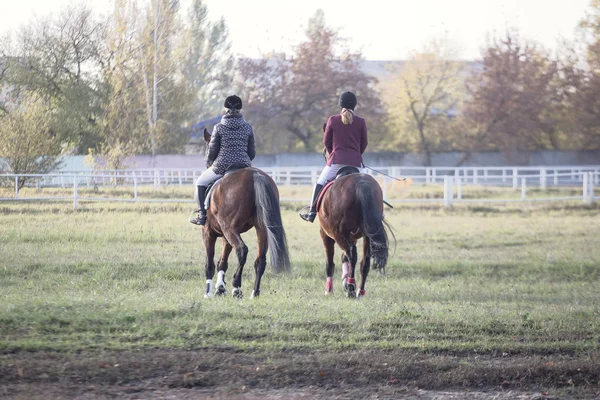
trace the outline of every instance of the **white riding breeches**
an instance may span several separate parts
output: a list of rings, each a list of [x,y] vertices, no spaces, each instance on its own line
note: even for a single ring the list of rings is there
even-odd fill
[[[215,181],[219,178],[223,176],[224,175],[219,175],[215,173],[214,174],[213,167],[209,168],[199,176],[196,182],[196,186],[202,186],[206,187],[207,186],[211,183]]]
[[[337,164],[333,164],[330,166],[325,166],[317,180],[317,184],[324,185],[329,181],[335,178],[338,171],[342,168],[349,165]],[[356,167],[361,173],[365,173],[364,169]]]

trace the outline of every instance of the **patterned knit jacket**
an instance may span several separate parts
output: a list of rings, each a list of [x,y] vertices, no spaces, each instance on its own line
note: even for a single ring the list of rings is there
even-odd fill
[[[255,156],[255,140],[252,127],[243,117],[241,113],[225,114],[220,121],[214,128],[207,150],[206,162],[208,167],[212,166],[214,173],[222,176],[228,168],[235,164],[242,164],[247,166],[251,166],[251,162]]]

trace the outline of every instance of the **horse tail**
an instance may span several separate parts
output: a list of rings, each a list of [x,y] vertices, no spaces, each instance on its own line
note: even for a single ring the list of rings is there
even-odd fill
[[[357,183],[357,196],[359,201],[361,213],[361,229],[363,233],[370,241],[370,251],[374,270],[380,269],[383,273],[387,264],[388,256],[388,237],[386,228],[387,224],[384,219],[384,215],[379,211],[381,207],[376,198],[373,185],[368,181],[362,180]]]
[[[253,176],[255,197],[255,203],[257,214],[257,222],[260,228],[267,230],[268,246],[270,259],[270,263],[275,273],[290,270],[290,261],[288,252],[286,235],[283,227],[279,203],[278,193],[274,187],[271,179],[267,176],[255,172]]]

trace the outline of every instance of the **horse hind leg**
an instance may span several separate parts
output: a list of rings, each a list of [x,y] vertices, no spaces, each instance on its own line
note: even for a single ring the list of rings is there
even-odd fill
[[[238,260],[238,268],[237,268],[233,278],[233,288],[232,293],[233,297],[240,298],[244,297],[241,289],[242,283],[242,275],[244,266],[246,262],[248,252],[248,248],[243,241],[241,237],[238,233],[232,233],[228,232],[223,234],[231,246],[235,249]]]
[[[349,273],[347,280],[347,294],[349,298],[356,298],[356,288],[355,271],[357,260],[357,254],[356,243],[351,243],[346,251],[346,255],[348,260],[350,264]]]
[[[361,263],[361,277],[360,288],[357,293],[357,298],[359,299],[363,298],[366,294],[365,288],[366,280],[370,270],[370,256],[371,258],[370,250],[370,240],[366,236],[363,240],[363,257]]]
[[[325,294],[328,295],[333,293],[333,277],[335,265],[334,266],[334,261],[335,241],[331,238],[321,229],[320,233],[326,253],[326,285]]]
[[[206,283],[206,287],[204,295],[205,298],[209,298],[213,296],[213,280],[215,269],[214,261],[215,245],[217,237],[211,232],[204,228],[203,233],[203,240],[205,247],[206,251],[206,255],[205,274],[207,280]]]
[[[220,258],[217,264],[217,282],[215,292],[216,296],[222,296],[226,294],[226,285],[225,281],[224,276],[228,268],[228,259],[231,252],[233,248],[225,238],[223,238],[223,247]]]
[[[350,263],[348,258],[345,253],[342,256],[342,282],[343,288],[345,292],[348,292],[348,279],[350,271]]]
[[[256,229],[258,241],[258,254],[254,264],[255,272],[256,276],[254,289],[252,293],[252,298],[260,296],[260,286],[261,280],[266,268],[266,258],[268,247],[268,233],[266,229],[261,229],[257,227]]]

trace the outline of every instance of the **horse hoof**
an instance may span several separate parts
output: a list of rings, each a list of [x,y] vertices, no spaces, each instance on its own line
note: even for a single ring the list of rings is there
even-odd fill
[[[366,293],[366,291],[364,290],[359,290],[356,295],[356,298],[359,299],[359,300],[364,298]]]
[[[348,297],[355,298],[356,296],[356,282],[354,278],[348,278],[346,281],[347,289],[347,293]]]
[[[221,285],[217,287],[216,291],[216,295],[218,296],[222,296],[226,294],[226,289],[224,285]]]
[[[205,299],[212,298],[213,296],[213,294],[211,293],[205,293],[204,296]]]
[[[232,292],[233,297],[236,298],[240,299],[243,298],[243,294],[241,288],[234,288]]]
[[[342,283],[343,285],[343,290],[346,292],[348,292],[348,286],[347,279],[343,279]]]
[[[251,296],[251,298],[254,298],[259,297],[260,293],[260,291],[257,292],[253,290]]]

